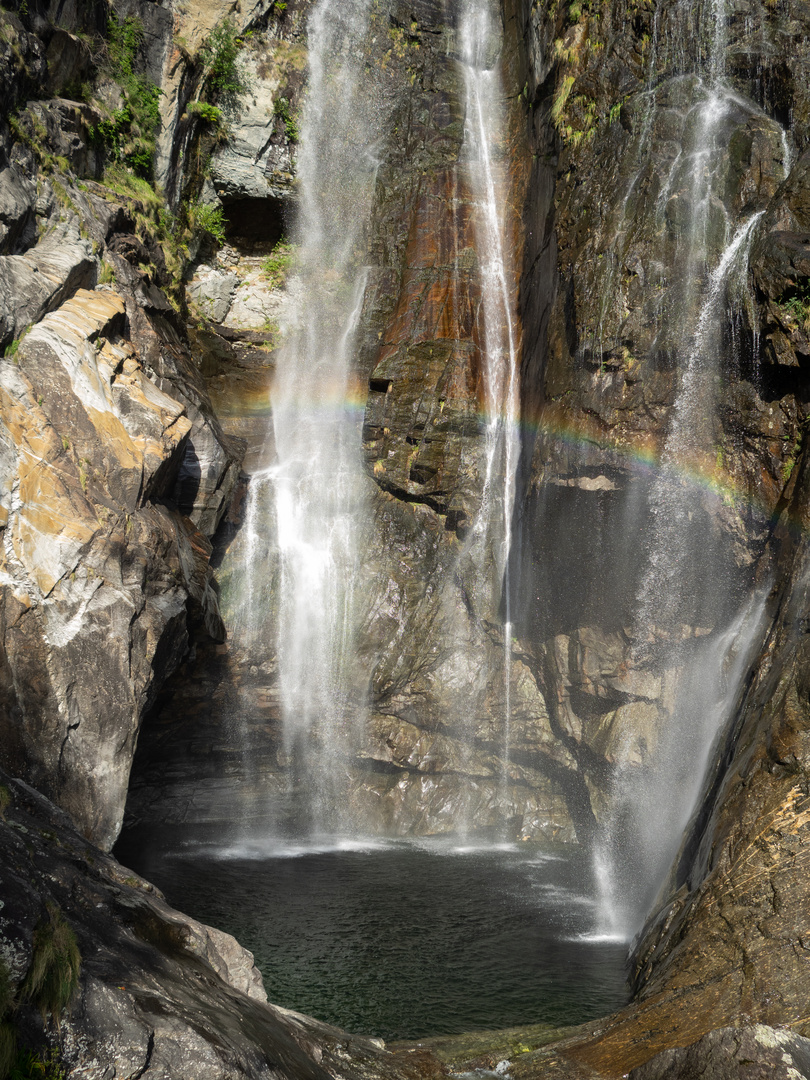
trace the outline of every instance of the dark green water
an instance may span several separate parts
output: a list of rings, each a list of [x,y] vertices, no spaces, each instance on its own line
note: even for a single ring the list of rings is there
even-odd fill
[[[269,850],[196,846],[164,850],[129,837],[116,850],[118,857],[158,885],[172,904],[200,920],[231,932],[254,954],[271,1001],[359,1033],[399,1039],[542,1022],[571,1025],[603,1014],[626,1003],[623,944],[586,939],[595,914],[586,893],[587,872],[570,857],[515,845],[500,849],[467,849],[446,843],[344,845],[330,849]]]

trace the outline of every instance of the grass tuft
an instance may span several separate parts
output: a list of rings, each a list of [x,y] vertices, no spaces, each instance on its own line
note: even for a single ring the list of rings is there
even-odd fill
[[[47,917],[41,921],[34,932],[32,962],[22,987],[22,995],[36,1006],[44,1016],[50,1013],[55,1016],[69,1003],[78,985],[81,962],[80,954],[75,935],[56,904],[47,903]]]

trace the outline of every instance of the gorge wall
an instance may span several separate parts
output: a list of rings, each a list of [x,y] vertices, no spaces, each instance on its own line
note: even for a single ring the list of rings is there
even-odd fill
[[[491,3],[490,64],[501,63],[503,132],[495,141],[504,234],[515,257],[506,274],[520,350],[521,443],[507,571],[476,540],[485,479],[482,292],[457,6],[447,0],[371,4],[361,49],[382,132],[374,144],[373,209],[362,239],[366,274],[350,394],[364,466],[360,619],[345,685],[357,718],[345,794],[360,828],[402,835],[480,828],[515,837],[591,842],[664,736],[706,657],[739,615],[751,640],[715,657],[715,679],[743,656],[696,813],[634,956],[637,1003],[563,1051],[569,1066],[614,1075],[724,1025],[757,1021],[806,1033],[802,865],[807,793],[806,365],[810,349],[807,7],[796,0],[709,5]],[[117,19],[138,17],[142,31],[117,72],[100,63],[108,10],[30,2],[0,15],[0,76],[7,102],[0,163],[2,634],[0,765],[47,795],[102,849],[113,845],[125,810],[140,826],[233,821],[237,780],[240,823],[262,823],[269,804],[287,805],[291,764],[283,741],[276,647],[281,571],[270,502],[256,559],[261,624],[241,624],[248,508],[274,452],[264,390],[291,306],[281,277],[262,267],[296,216],[296,119],[306,84],[308,3],[116,5]],[[120,165],[141,145],[127,69],[163,88],[153,135],[159,196]],[[217,96],[207,43],[226,17],[242,51],[240,92]],[[698,345],[713,362],[694,393],[710,421],[692,424],[682,398],[709,300],[720,332]],[[34,922],[17,934],[15,979],[22,985]],[[321,1075],[320,1066],[288,1046],[290,1075]],[[684,466],[668,487],[656,487],[655,462]],[[710,300],[711,276],[737,238],[740,244]],[[364,1047],[371,1076],[400,1068]],[[672,431],[688,429],[688,454],[672,451]],[[649,597],[667,596],[653,618]]]

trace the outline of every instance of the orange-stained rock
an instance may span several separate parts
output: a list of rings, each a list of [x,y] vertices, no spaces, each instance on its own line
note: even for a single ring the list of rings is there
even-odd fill
[[[158,388],[145,371],[127,331],[124,300],[114,291],[80,291],[33,327],[10,360],[0,361],[0,503],[4,512],[6,541],[0,549],[0,588],[4,595],[4,663],[0,678],[0,754],[4,763],[52,795],[86,833],[105,846],[112,843],[120,826],[134,744],[142,712],[163,672],[175,666],[187,644],[186,609],[189,596],[214,637],[224,633],[208,578],[210,546],[187,519],[151,500],[170,494],[192,425],[183,404]]]

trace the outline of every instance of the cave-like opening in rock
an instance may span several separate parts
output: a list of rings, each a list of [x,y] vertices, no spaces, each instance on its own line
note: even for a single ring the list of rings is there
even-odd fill
[[[285,201],[271,196],[265,197],[246,197],[222,201],[225,218],[225,234],[228,242],[240,249],[255,247],[272,247],[284,236],[288,227],[289,213]]]

